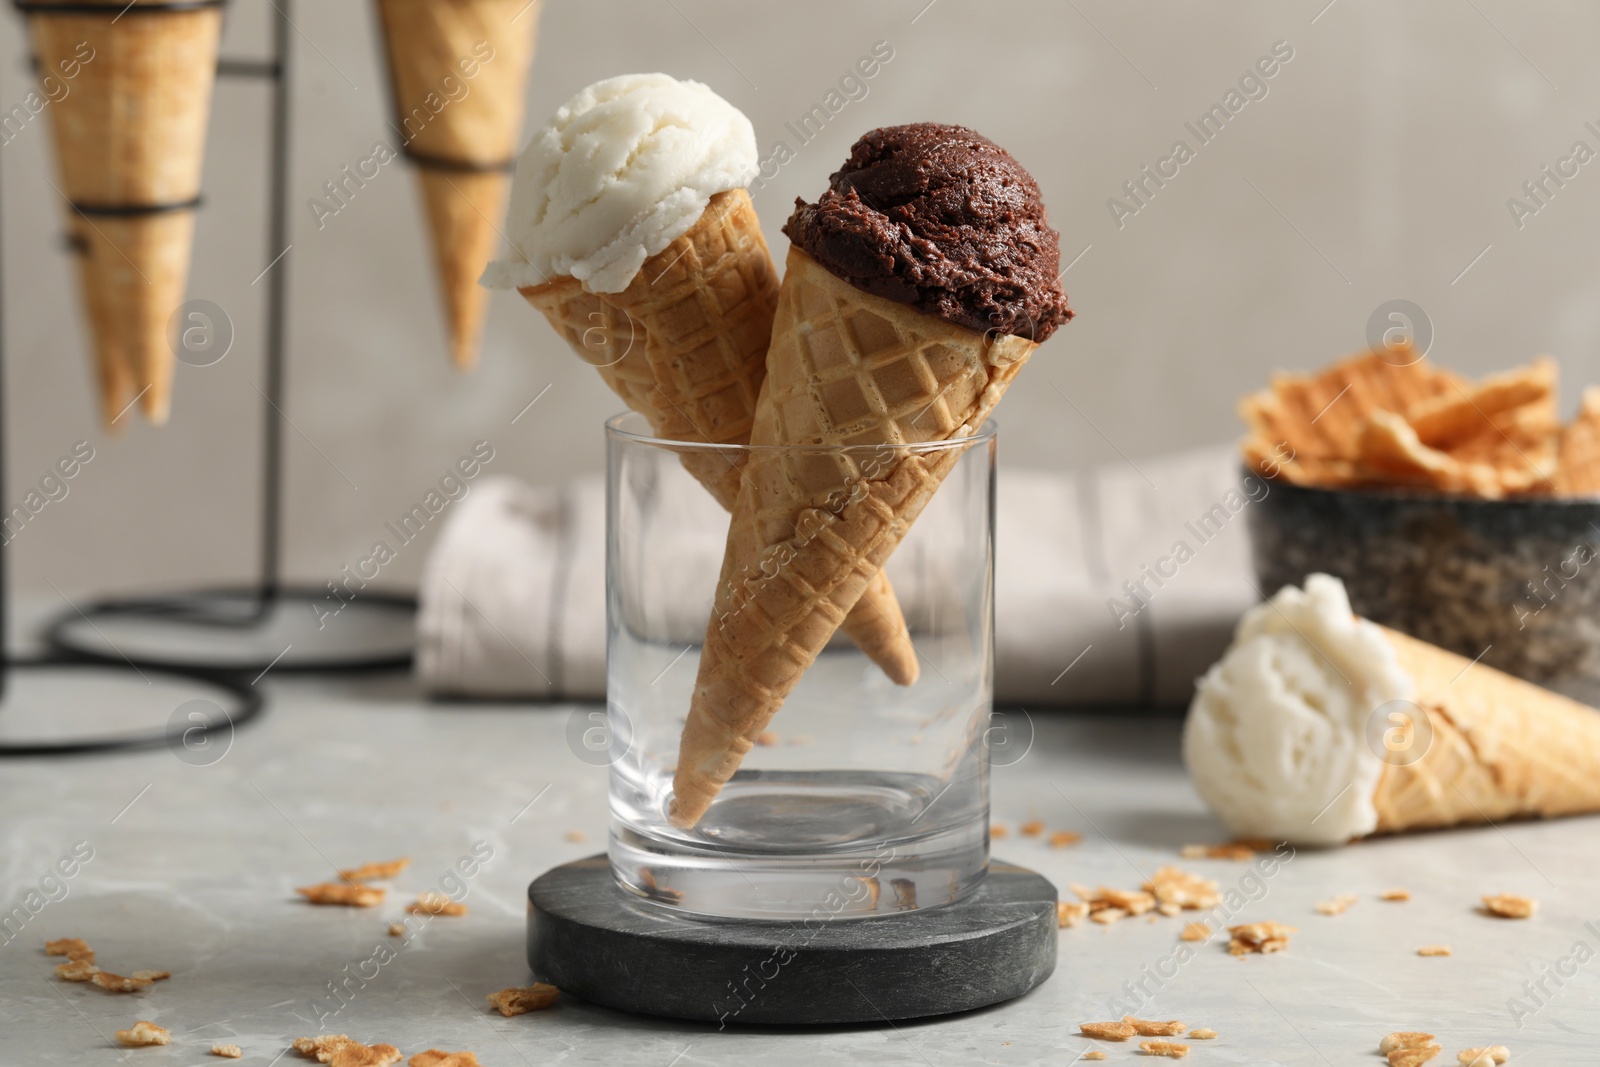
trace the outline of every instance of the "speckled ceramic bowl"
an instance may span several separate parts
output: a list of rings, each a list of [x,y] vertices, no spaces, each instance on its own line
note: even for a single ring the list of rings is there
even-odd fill
[[[1600,704],[1600,500],[1526,500],[1492,501],[1390,491],[1355,491],[1303,488],[1277,480],[1270,493],[1247,509],[1254,567],[1260,587],[1268,595],[1319,570],[1344,580],[1354,609],[1366,617],[1591,704]]]

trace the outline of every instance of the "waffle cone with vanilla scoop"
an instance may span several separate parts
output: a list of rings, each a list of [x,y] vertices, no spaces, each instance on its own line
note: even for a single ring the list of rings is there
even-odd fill
[[[1369,835],[1600,811],[1600,712],[1568,698],[1353,615],[1339,579],[1319,574],[1308,577],[1303,590],[1290,586],[1244,616],[1229,650],[1199,683],[1185,728],[1184,753],[1197,789],[1233,833],[1305,845],[1333,845]]]
[[[528,146],[518,173],[509,226],[536,216],[546,223],[519,231],[508,259],[492,264],[484,279],[488,285],[515,287],[630,408],[646,417],[656,437],[725,446],[748,443],[763,379],[778,288],[777,274],[748,193],[740,183],[754,170],[754,141],[746,118],[703,86],[654,74],[607,79],[579,93]],[[845,625],[846,634],[898,685],[915,682],[919,668],[902,612],[886,576],[878,574]],[[683,464],[727,510],[738,496],[742,467],[725,453],[690,449],[681,456]],[[634,181],[592,187],[570,208],[562,200],[574,180],[562,177],[562,166],[587,167],[595,155],[611,170],[628,158],[647,172]]]

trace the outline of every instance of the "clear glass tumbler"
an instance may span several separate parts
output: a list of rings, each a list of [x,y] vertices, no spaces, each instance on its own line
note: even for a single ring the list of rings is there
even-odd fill
[[[899,447],[797,447],[806,460],[839,461],[839,453],[870,452],[881,466],[911,452],[948,461],[949,473],[887,565],[916,649],[921,677],[911,686],[897,686],[840,632],[810,667],[698,825],[684,830],[668,820],[678,750],[721,568],[729,517],[684,465],[703,470],[706,457],[739,464],[758,447],[697,445],[653,438],[644,419],[629,413],[608,422],[608,711],[612,824],[608,855],[622,887],[662,906],[708,915],[783,920],[855,917],[949,904],[974,890],[987,870],[989,782],[986,737],[992,705],[994,425],[959,441]]]

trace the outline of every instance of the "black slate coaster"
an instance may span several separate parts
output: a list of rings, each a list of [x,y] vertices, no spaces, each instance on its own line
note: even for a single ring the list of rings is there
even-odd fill
[[[1050,977],[1056,961],[1056,889],[1045,877],[1024,868],[992,860],[987,876],[970,898],[952,905],[870,918],[776,922],[691,917],[641,900],[617,887],[604,854],[552,868],[529,886],[528,958],[535,976],[585,1000],[632,1013],[731,1024],[828,1024],[878,1022],[959,1012],[1006,1001],[1024,994]]]

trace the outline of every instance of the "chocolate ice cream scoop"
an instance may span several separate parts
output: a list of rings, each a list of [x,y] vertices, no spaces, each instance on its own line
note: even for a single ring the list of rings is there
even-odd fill
[[[969,128],[929,123],[877,129],[860,138],[816,205],[800,199],[783,232],[831,273],[866,292],[912,306],[922,312],[972,329],[1021,335],[1042,342],[1073,315],[1059,280],[1059,234],[1049,226],[1036,182],[1009,153]]]

